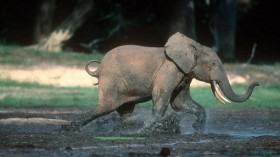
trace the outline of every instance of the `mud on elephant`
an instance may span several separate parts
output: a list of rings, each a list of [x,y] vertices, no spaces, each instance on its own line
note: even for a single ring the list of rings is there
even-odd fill
[[[107,53],[104,57],[101,63],[97,61],[91,61],[86,66],[86,70],[92,77],[97,77],[99,82],[98,95],[98,105],[94,110],[89,112],[81,119],[73,122],[69,125],[62,126],[62,130],[74,130],[87,124],[98,117],[108,114],[116,110],[124,121],[126,119],[132,115],[134,108],[137,103],[152,100],[153,104],[152,112],[153,116],[151,124],[155,123],[163,117],[169,104],[175,110],[184,113],[189,113],[197,115],[197,119],[193,126],[197,131],[203,131],[206,119],[206,113],[204,108],[193,100],[190,95],[190,85],[193,78],[210,84],[214,95],[221,103],[227,103],[231,101],[236,102],[241,102],[245,101],[250,97],[255,86],[260,85],[256,82],[252,83],[245,94],[241,95],[234,94],[221,61],[217,55],[212,49],[202,45],[187,37],[180,33],[176,33],[168,39],[165,47],[148,47],[132,45],[126,45],[115,48]],[[89,66],[94,66],[98,69],[94,71],[90,70]],[[221,88],[222,94],[218,88]]]

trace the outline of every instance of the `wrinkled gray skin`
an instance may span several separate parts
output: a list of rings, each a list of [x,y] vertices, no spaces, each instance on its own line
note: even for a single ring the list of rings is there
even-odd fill
[[[110,113],[116,110],[124,120],[132,115],[136,103],[152,100],[153,104],[153,118],[151,125],[161,119],[164,115],[170,103],[174,110],[184,113],[189,113],[197,115],[197,119],[193,126],[197,131],[202,132],[204,128],[206,117],[205,109],[193,100],[190,95],[190,85],[193,78],[195,78],[206,83],[210,83],[214,94],[217,99],[223,103],[227,101],[218,94],[215,88],[218,84],[226,98],[234,102],[242,102],[248,99],[251,95],[254,87],[259,85],[257,82],[251,84],[244,95],[238,95],[234,93],[230,85],[221,61],[213,50],[198,43],[180,33],[176,33],[169,38],[165,46],[160,48],[129,45],[117,47],[106,54],[101,63],[97,61],[93,61],[87,64],[86,70],[91,76],[99,78],[98,105],[94,110],[89,112],[80,120],[74,121],[69,125],[62,126],[62,130],[76,130],[99,117]],[[91,71],[88,66],[96,66],[98,70]]]

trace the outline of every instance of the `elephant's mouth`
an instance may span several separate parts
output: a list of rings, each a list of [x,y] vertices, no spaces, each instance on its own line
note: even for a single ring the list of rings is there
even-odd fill
[[[230,103],[232,102],[225,97],[223,95],[220,91],[219,86],[216,81],[212,81],[211,84],[211,88],[213,93],[217,100],[224,104],[229,103]]]

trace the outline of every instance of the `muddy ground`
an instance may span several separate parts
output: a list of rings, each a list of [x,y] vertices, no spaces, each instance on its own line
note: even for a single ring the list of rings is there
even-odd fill
[[[158,156],[163,148],[166,152],[170,151],[170,156],[276,156],[280,156],[280,109],[238,109],[234,110],[228,109],[207,109],[208,114],[205,133],[201,134],[195,133],[191,126],[195,119],[194,115],[187,115],[180,122],[170,114],[168,122],[163,122],[162,126],[170,126],[165,128],[158,128],[151,134],[146,135],[140,134],[138,128],[115,129],[119,121],[118,115],[114,113],[103,117],[82,128],[79,132],[59,132],[61,125],[69,123],[75,118],[76,114],[82,113],[90,110],[90,108],[80,107],[81,108],[69,107],[65,108],[53,107],[21,108],[8,108],[0,107],[0,156],[78,156],[118,156],[122,157],[147,156]],[[63,60],[35,56],[31,57],[29,53],[25,54],[21,50],[17,50],[10,53],[13,55],[1,56],[4,62],[0,63],[0,79],[7,79],[22,82],[33,82],[45,85],[62,86],[91,86],[95,81],[84,70],[84,61],[72,61],[67,58]],[[230,79],[230,83],[247,84],[256,80],[262,83],[279,83],[280,79],[280,63],[269,65],[225,64],[225,68]],[[137,107],[135,115],[132,119],[139,123],[139,121],[145,122],[150,118],[151,112],[151,108],[141,108]],[[24,63],[33,63],[30,65],[14,65],[14,62],[9,63],[4,60],[13,61],[18,58]],[[192,83],[192,86],[206,86],[198,81]]]
[[[280,156],[280,109],[233,109],[209,109],[206,127],[206,131],[202,134],[195,133],[191,126],[195,119],[194,115],[188,115],[179,122],[169,117],[170,120],[168,124],[164,123],[169,129],[163,128],[152,134],[143,135],[138,133],[137,129],[128,128],[121,130],[116,130],[115,127],[119,120],[118,114],[113,113],[96,120],[83,128],[78,132],[59,132],[60,126],[68,123],[77,116],[75,115],[90,110],[90,108],[55,108],[40,107],[36,108],[0,108],[0,156],[103,156],[119,156],[123,157],[144,156],[159,156],[161,150],[170,151],[170,156]],[[137,107],[134,120],[144,122],[149,119],[151,112],[151,108],[141,108]],[[174,115],[170,110],[168,115]]]

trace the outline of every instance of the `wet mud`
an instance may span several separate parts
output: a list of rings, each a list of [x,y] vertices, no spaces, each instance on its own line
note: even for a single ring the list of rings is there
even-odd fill
[[[90,108],[47,108],[40,107],[36,108],[0,108],[0,156],[109,156],[131,157],[142,156],[228,156],[280,156],[280,109],[238,109],[234,110],[226,109],[209,109],[206,125],[206,129],[204,133],[196,133],[191,126],[195,120],[195,116],[186,114],[183,118],[170,111],[162,121],[154,125],[150,133],[142,134],[138,131],[148,123],[151,113],[150,108],[140,108],[136,109],[135,116],[125,123],[120,123],[119,116],[115,113],[99,118],[76,132],[61,132],[59,131],[62,124],[68,124],[71,120],[75,119],[76,115],[90,110]]]

